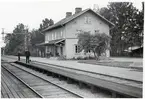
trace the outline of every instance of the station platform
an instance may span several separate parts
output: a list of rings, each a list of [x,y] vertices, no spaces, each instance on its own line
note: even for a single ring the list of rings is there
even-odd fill
[[[8,56],[13,58],[8,58],[8,57],[7,55],[7,57],[5,56],[1,56],[1,62],[14,62],[16,61],[16,57],[14,56],[10,56]],[[5,61],[3,61],[3,60],[4,60]]]
[[[58,66],[70,68],[75,69],[86,71],[95,73],[102,74],[106,75],[113,76],[121,78],[133,80],[141,82],[143,82],[143,72],[137,71],[134,70],[130,68],[126,68],[112,67],[106,66],[96,65],[81,63],[76,62],[78,61],[70,60],[52,60],[51,58],[51,60],[47,58],[35,57],[31,57],[31,59],[30,57],[31,61],[35,63],[36,62],[38,62],[51,65],[52,63],[52,65],[56,65]],[[14,58],[17,60],[17,57],[15,56],[8,56]],[[25,57],[21,57],[21,59],[25,59]]]

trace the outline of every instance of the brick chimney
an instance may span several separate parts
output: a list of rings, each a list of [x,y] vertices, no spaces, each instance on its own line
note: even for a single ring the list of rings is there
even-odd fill
[[[75,9],[75,14],[76,14],[82,11],[82,8],[78,7],[76,8]]]
[[[66,17],[70,17],[72,14],[72,12],[66,12]]]

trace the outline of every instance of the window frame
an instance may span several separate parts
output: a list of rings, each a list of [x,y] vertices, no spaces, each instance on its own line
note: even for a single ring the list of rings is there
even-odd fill
[[[78,48],[79,47],[78,44],[75,44],[75,54],[78,54],[79,53]]]
[[[85,16],[85,24],[91,24],[91,17],[87,16]]]

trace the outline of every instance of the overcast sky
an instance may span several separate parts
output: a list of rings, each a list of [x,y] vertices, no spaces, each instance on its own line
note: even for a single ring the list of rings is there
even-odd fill
[[[55,23],[66,16],[65,15],[66,12],[70,12],[74,13],[76,7],[82,7],[83,10],[87,8],[89,8],[93,9],[94,5],[95,4],[99,6],[99,8],[104,7],[106,7],[108,3],[108,1],[104,0],[34,0],[18,0],[13,1],[7,0],[2,0],[4,1],[0,1],[0,32],[2,28],[5,28],[5,31],[8,32],[12,32],[15,26],[19,23],[23,23],[24,25],[28,25],[31,31],[33,28],[37,29],[44,18],[53,19]],[[142,8],[141,1],[132,1],[137,8],[140,9]],[[0,34],[0,43],[2,47],[2,37]]]

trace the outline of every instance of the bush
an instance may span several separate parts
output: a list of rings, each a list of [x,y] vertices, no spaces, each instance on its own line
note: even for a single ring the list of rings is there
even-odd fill
[[[95,57],[89,56],[88,59],[95,59]]]
[[[69,60],[86,60],[95,59],[95,57],[91,56],[87,57],[89,56],[81,57],[83,56],[77,56],[79,57],[74,57]]]
[[[80,60],[81,60],[81,57],[78,57],[75,59]]]
[[[66,60],[66,56],[61,56],[57,58],[59,59],[57,60]]]
[[[75,56],[74,58],[73,56],[72,60],[76,60]]]

